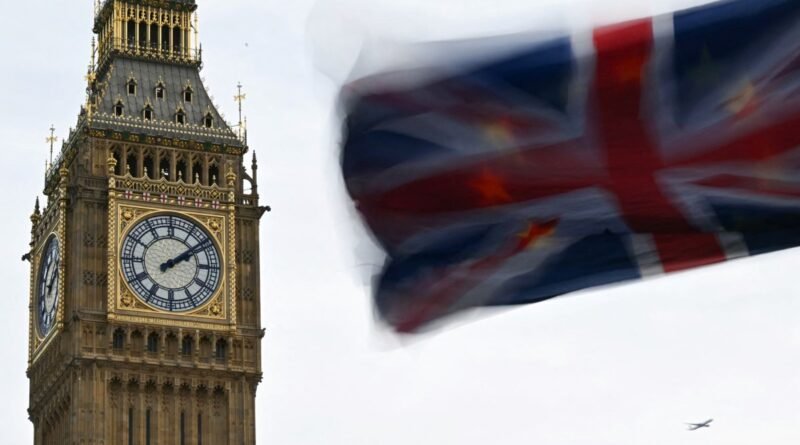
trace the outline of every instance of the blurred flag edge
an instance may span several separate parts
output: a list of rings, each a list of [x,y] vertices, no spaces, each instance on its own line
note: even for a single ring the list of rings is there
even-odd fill
[[[471,307],[533,303],[582,289],[691,268],[800,245],[800,2],[789,0],[734,0],[597,29],[588,34],[537,41],[493,57],[482,50],[479,60],[448,65],[444,52],[439,65],[377,74],[346,84],[341,93],[344,115],[341,166],[347,192],[371,234],[387,255],[373,287],[377,315],[398,332],[418,332],[447,316]]]

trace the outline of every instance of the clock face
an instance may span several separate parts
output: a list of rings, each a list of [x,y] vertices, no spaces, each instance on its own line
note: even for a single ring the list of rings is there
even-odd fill
[[[52,328],[54,323],[58,304],[59,292],[59,274],[60,252],[58,240],[55,236],[51,236],[48,240],[42,254],[37,284],[38,291],[37,296],[37,311],[39,332],[42,336],[46,336]]]
[[[151,306],[170,311],[179,312],[192,310],[207,302],[220,286],[220,256],[217,248],[210,236],[196,222],[181,216],[164,214],[147,218],[134,225],[123,239],[121,251],[121,265],[124,276],[131,289],[144,301]]]

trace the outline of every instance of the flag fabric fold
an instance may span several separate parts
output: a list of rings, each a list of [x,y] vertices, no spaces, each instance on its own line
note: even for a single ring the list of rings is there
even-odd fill
[[[362,218],[386,254],[386,262],[373,287],[378,315],[398,331],[415,332],[446,316],[471,307],[531,303],[589,287],[671,272],[800,245],[800,3],[792,0],[734,0],[594,30],[588,38],[584,35],[534,43],[509,55],[445,67],[431,67],[425,81],[395,83],[402,73],[383,73],[353,82],[342,90],[345,117],[341,164],[347,190]]]

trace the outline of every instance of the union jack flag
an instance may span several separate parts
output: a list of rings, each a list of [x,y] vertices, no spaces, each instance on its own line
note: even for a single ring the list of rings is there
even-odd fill
[[[528,46],[491,60],[399,73],[386,73],[355,81],[342,90],[347,115],[341,162],[347,189],[367,225],[388,256],[374,288],[378,315],[399,331],[414,331],[443,316],[474,306],[532,303],[584,288],[684,269],[800,245],[800,2],[793,0],[736,0],[597,29],[593,32]]]

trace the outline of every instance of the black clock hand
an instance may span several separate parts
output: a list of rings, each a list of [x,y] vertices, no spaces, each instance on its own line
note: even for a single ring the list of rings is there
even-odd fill
[[[180,263],[189,259],[196,251],[205,246],[209,242],[206,240],[188,249],[184,252],[176,257],[167,261],[167,262],[161,264],[160,267],[161,272],[166,272],[167,269],[171,268]]]
[[[48,293],[50,292],[55,280],[57,276],[57,274],[58,262],[56,262],[52,269],[52,273],[48,283],[47,286]]]

